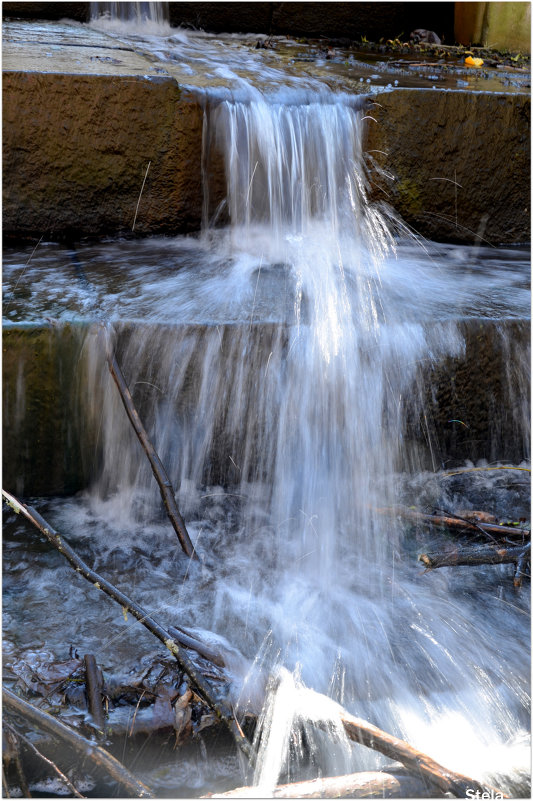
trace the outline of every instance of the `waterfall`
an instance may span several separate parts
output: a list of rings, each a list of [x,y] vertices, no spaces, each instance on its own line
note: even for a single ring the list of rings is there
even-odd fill
[[[463,352],[463,337],[453,320],[416,319],[411,309],[423,307],[427,282],[414,260],[398,266],[396,251],[401,224],[386,207],[370,202],[362,139],[367,111],[331,94],[308,98],[305,103],[281,103],[252,91],[246,99],[207,102],[204,127],[205,179],[208,193],[211,159],[222,157],[225,169],[227,227],[216,228],[207,223],[197,247],[202,256],[195,299],[204,313],[190,318],[192,277],[174,276],[184,293],[175,310],[175,325],[114,325],[118,356],[143,419],[178,492],[180,504],[198,548],[215,568],[200,589],[185,583],[167,603],[175,614],[232,640],[249,660],[247,670],[235,677],[234,700],[240,711],[255,707],[264,675],[282,676],[268,685],[261,722],[263,737],[256,779],[261,787],[272,787],[282,775],[303,776],[309,752],[323,774],[381,765],[375,755],[348,752],[336,732],[337,755],[309,731],[295,764],[290,764],[287,748],[304,722],[300,694],[312,706],[313,691],[327,695],[424,750],[431,736],[433,757],[452,768],[471,773],[465,753],[483,776],[505,763],[509,740],[525,726],[521,712],[527,690],[513,682],[513,644],[494,596],[485,597],[486,616],[481,617],[472,598],[450,579],[431,576],[430,584],[399,550],[400,526],[375,512],[397,500],[399,470],[405,467],[405,408],[420,369]],[[126,529],[132,520],[148,524],[160,508],[157,489],[109,379],[95,333],[87,338],[87,385],[101,446],[99,470],[92,492],[93,508],[106,503],[106,517]],[[507,646],[494,661],[495,638]],[[440,738],[434,733],[451,729],[454,735]],[[288,693],[295,708],[284,708]]]
[[[170,30],[168,22],[169,18],[168,2],[90,2],[90,8],[91,24],[102,27],[106,30],[121,30],[131,32],[137,29],[141,33],[164,33]]]

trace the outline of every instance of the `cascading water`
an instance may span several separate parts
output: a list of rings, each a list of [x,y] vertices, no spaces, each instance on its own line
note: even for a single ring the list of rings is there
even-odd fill
[[[134,582],[145,577],[141,602],[239,648],[233,664],[232,701],[241,714],[249,709],[259,715],[256,792],[268,795],[278,780],[344,773],[384,764],[375,753],[347,745],[334,702],[405,739],[451,769],[494,781],[503,776],[519,785],[521,772],[528,772],[527,651],[507,625],[510,603],[520,639],[527,640],[525,602],[498,596],[485,572],[421,575],[399,524],[376,511],[397,502],[406,466],[405,413],[420,371],[463,351],[463,336],[448,307],[474,293],[438,264],[400,256],[401,221],[369,201],[362,142],[367,108],[321,85],[301,92],[262,93],[239,77],[233,98],[229,92],[206,91],[204,137],[206,210],[212,163],[222,157],[226,178],[225,229],[205,228],[201,241],[174,243],[189,268],[142,280],[143,298],[154,284],[153,311],[132,324],[127,305],[116,310],[109,298],[89,298],[110,320],[120,362],[149,433],[173,481],[191,535],[209,570],[192,569],[184,582],[185,566],[157,523],[161,500],[108,373],[97,328],[87,334],[81,395],[86,425],[99,433],[92,491],[58,512],[57,528],[110,528],[114,536],[102,539],[102,561],[121,572],[135,542]],[[99,645],[115,644],[125,635],[118,631]],[[327,733],[315,722],[329,720]]]
[[[161,34],[170,29],[168,23],[169,17],[168,2],[122,2],[90,2],[91,24],[109,31],[116,30],[126,30],[131,33],[137,30],[141,33],[157,33]]]
[[[491,594],[482,617],[468,591],[459,591],[453,577],[424,579],[399,553],[400,528],[374,511],[397,500],[395,481],[403,459],[404,403],[421,363],[460,353],[464,343],[453,321],[416,321],[399,298],[404,294],[423,296],[426,273],[398,274],[393,232],[400,223],[368,202],[361,141],[365,112],[332,96],[300,105],[272,102],[254,92],[248,101],[222,101],[206,107],[205,142],[224,156],[229,227],[204,231],[203,249],[212,266],[201,290],[207,325],[123,330],[121,359],[131,386],[144,383],[144,410],[155,444],[170,471],[198,546],[215,570],[202,586],[183,586],[168,604],[175,614],[236,643],[249,661],[235,678],[234,698],[239,709],[259,712],[266,692],[256,779],[263,793],[281,778],[306,776],[310,744],[315,765],[323,775],[381,765],[375,754],[350,750],[334,733],[336,712],[329,710],[331,747],[318,740],[312,721],[323,693],[426,751],[451,768],[486,777],[514,772],[527,750],[522,741],[526,688],[514,679],[516,645]],[[103,458],[94,498],[106,498],[122,523],[133,513],[148,521],[157,510],[157,494],[111,384],[101,397]],[[214,494],[236,502],[214,528],[201,522],[204,499]],[[95,347],[91,398],[104,388],[102,351]],[[288,747],[307,718],[306,748]],[[186,300],[175,309],[175,320],[188,313]],[[270,295],[258,289],[265,282],[276,290]],[[266,675],[279,676],[265,690]],[[223,476],[226,489],[211,486]]]

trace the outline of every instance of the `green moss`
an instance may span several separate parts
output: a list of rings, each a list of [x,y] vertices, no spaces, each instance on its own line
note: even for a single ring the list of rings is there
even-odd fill
[[[79,367],[80,352],[83,340],[83,330],[67,325],[58,328],[40,327],[6,327],[3,332],[3,470],[6,487],[19,495],[71,494],[86,485],[81,457],[80,428],[81,422],[78,410],[76,372]]]
[[[395,189],[399,199],[398,206],[400,213],[408,217],[416,216],[422,211],[423,205],[421,194],[418,185],[411,178],[406,178],[397,182]]]

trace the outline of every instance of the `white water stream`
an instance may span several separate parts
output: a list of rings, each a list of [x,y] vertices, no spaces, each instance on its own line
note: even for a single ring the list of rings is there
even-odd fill
[[[258,795],[266,796],[279,780],[350,772],[386,763],[371,751],[347,744],[329,698],[408,741],[450,768],[503,785],[528,773],[528,631],[524,597],[510,598],[497,584],[509,580],[505,568],[444,570],[425,576],[402,547],[403,527],[374,510],[398,501],[405,444],[404,399],[415,384],[421,364],[428,370],[447,355],[460,355],[465,344],[456,322],[473,299],[473,276],[423,254],[424,242],[398,247],[397,235],[407,233],[390,212],[369,203],[361,142],[365,112],[321,85],[301,103],[281,101],[238,79],[239,99],[207,103],[204,130],[207,166],[214,147],[222,154],[225,163],[227,228],[204,230],[198,271],[164,275],[166,291],[150,322],[129,328],[119,357],[130,386],[140,388],[144,420],[178,491],[180,506],[210,570],[182,581],[185,567],[170,538],[152,523],[161,502],[106,369],[96,332],[86,339],[85,414],[98,428],[102,459],[91,492],[56,512],[67,533],[75,521],[114,531],[112,543],[101,542],[102,558],[131,541],[153,553],[157,566],[138,568],[139,586],[126,588],[143,604],[145,597],[167,617],[224,639],[242,651],[246,661],[236,660],[232,700],[240,711],[262,712],[262,736],[255,778]],[[312,724],[317,718],[331,721],[327,736]],[[142,293],[149,292],[150,280],[144,275]],[[109,302],[96,294],[97,306]]]

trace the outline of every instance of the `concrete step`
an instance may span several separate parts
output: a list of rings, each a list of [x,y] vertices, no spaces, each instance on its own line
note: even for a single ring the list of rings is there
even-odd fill
[[[94,338],[97,332],[89,325],[11,325],[3,330],[3,467],[5,488],[22,496],[70,494],[87,486],[99,476],[103,400],[102,392],[116,392],[103,360],[95,365]],[[480,459],[520,462],[528,457],[529,413],[529,322],[514,320],[465,320],[459,325],[465,339],[465,354],[421,365],[410,390],[403,399],[404,435],[404,460],[399,469],[439,469]],[[174,403],[176,415],[192,414],[197,405],[202,358],[213,336],[222,347],[224,376],[236,375],[240,366],[230,360],[239,358],[241,350],[231,344],[241,329],[251,341],[246,362],[257,371],[266,366],[273,349],[287,338],[287,329],[277,324],[206,326],[133,325],[126,323],[116,326],[117,356],[127,380],[135,376],[131,389],[140,414],[148,430],[154,425],[158,403]],[[186,356],[188,366],[182,394],[173,395],[168,375],[159,376],[164,392],[154,390],[154,369],[170,359],[177,364]],[[209,482],[223,485],[237,481],[220,440],[214,443],[214,450],[208,462]],[[138,349],[140,338],[157,346],[157,359],[149,347]],[[117,395],[117,415],[124,413]],[[250,393],[255,392],[251,375]]]
[[[202,128],[206,90],[217,82],[206,74],[187,79],[183,64],[171,60],[158,61],[139,46],[129,45],[79,24],[14,21],[4,23],[3,70],[4,237],[8,239],[52,239],[69,240],[113,234],[133,234],[144,235],[160,233],[173,234],[199,230],[202,216]],[[453,89],[389,88],[371,96],[378,104],[369,108],[365,149],[369,153],[374,200],[391,204],[411,227],[423,235],[445,241],[507,243],[530,241],[530,100],[528,88],[486,91],[478,80],[475,91]],[[225,196],[221,163],[210,163],[211,200],[213,207]],[[352,77],[345,82],[351,93],[365,91],[366,83]],[[339,85],[341,65],[331,74]]]

